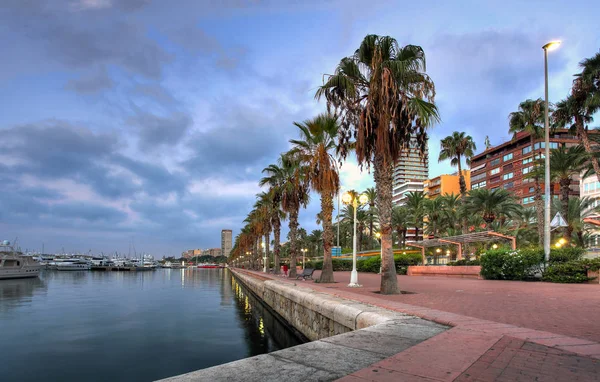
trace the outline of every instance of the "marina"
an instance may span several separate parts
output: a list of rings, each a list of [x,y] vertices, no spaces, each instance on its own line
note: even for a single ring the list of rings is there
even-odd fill
[[[112,380],[149,381],[172,376],[297,345],[304,341],[264,307],[233,278],[227,269],[194,269],[158,269],[146,272],[41,271],[39,277],[24,279],[0,280],[0,320],[3,332],[0,351],[3,355],[0,371],[3,381],[38,381],[43,374],[45,380],[76,381],[103,381]]]

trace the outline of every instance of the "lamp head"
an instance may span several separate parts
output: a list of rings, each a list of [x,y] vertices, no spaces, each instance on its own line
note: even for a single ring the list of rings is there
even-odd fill
[[[498,245],[497,244],[493,244],[492,247],[493,249],[497,249],[498,247]]]
[[[359,200],[360,204],[365,204],[369,202],[369,199],[367,195],[366,194],[362,194],[359,196]]]
[[[542,48],[547,51],[551,51],[556,49],[560,46],[561,42],[561,41],[556,40],[558,41],[551,41],[544,45]]]
[[[352,196],[350,192],[345,192],[342,197],[342,202],[345,204],[350,204],[352,201]]]
[[[561,238],[559,241],[560,244],[563,245],[567,243],[567,240],[565,238]]]
[[[437,248],[436,251],[438,253],[440,253],[442,251],[441,248]]]
[[[381,233],[380,232],[376,232],[375,234],[376,238],[380,239],[379,238],[381,237]]]

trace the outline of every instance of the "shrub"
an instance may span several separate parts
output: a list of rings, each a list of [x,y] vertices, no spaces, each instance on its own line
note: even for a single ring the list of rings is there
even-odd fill
[[[357,261],[357,270],[360,272],[365,272],[378,273],[380,269],[381,265],[381,260],[379,256],[374,256],[369,258]]]
[[[543,280],[546,281],[558,283],[579,283],[586,282],[591,279],[587,277],[587,270],[596,271],[600,268],[600,258],[594,259],[582,259],[563,262],[557,262],[551,263],[544,273]]]
[[[539,271],[539,267],[541,260],[539,251],[535,250],[528,250],[516,251],[501,249],[490,250],[483,254],[480,259],[481,265],[481,275],[486,279],[509,280],[525,280],[533,278],[535,273]]]
[[[560,263],[567,262],[575,260],[580,260],[583,255],[585,251],[584,248],[578,247],[562,247],[564,248],[551,249],[550,256],[550,263]]]
[[[477,266],[481,265],[480,260],[477,259],[473,260],[462,259],[456,261],[447,263],[448,266]]]

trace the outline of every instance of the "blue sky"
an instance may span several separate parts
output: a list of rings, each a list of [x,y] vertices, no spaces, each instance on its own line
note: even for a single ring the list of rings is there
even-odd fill
[[[600,50],[600,27],[594,17],[600,10],[596,1],[507,1],[499,2],[457,1],[453,2],[242,0],[208,1],[84,0],[29,1],[5,0],[0,11],[0,34],[4,43],[0,70],[0,130],[0,178],[4,186],[0,203],[0,239],[18,238],[22,248],[52,251],[126,252],[132,241],[138,250],[160,255],[178,254],[187,248],[220,246],[220,229],[229,228],[236,234],[253,203],[262,169],[289,147],[287,141],[297,135],[292,122],[307,119],[324,110],[325,105],[314,100],[315,89],[343,56],[351,55],[366,34],[392,35],[402,44],[422,45],[427,55],[427,71],[435,82],[442,121],[430,131],[430,176],[453,171],[447,163],[437,163],[439,139],[457,130],[469,133],[481,150],[486,135],[494,145],[508,139],[507,116],[522,100],[543,96],[543,57],[541,46],[549,40],[562,39],[564,44],[550,56],[550,99],[555,102],[566,96],[579,61]],[[352,159],[342,169],[343,188],[362,189],[372,184],[371,175],[360,172]],[[309,231],[316,228],[317,195],[307,209],[300,212],[301,225]]]

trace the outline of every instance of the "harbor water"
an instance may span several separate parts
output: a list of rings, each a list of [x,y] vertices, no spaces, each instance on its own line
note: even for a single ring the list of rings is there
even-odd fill
[[[303,341],[294,332],[267,310],[233,278],[227,269],[161,269],[151,272],[99,272],[79,271],[71,272],[43,271],[39,279],[0,280],[0,381],[149,381],[176,375],[296,345]]]

